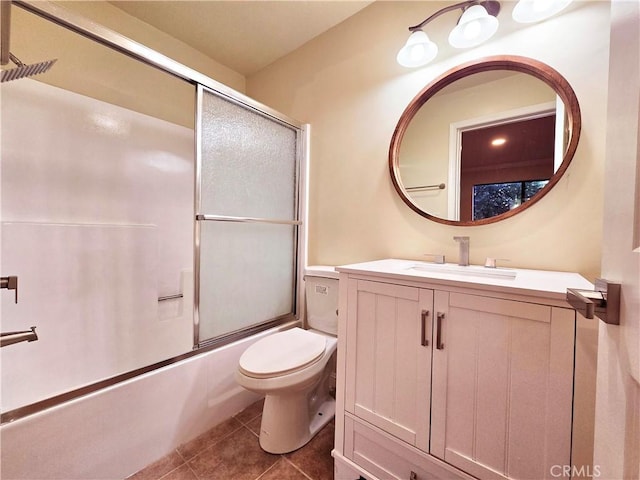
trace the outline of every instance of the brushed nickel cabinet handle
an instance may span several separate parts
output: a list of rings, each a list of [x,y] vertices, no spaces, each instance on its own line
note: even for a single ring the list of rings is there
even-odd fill
[[[445,315],[444,313],[439,312],[437,313],[436,332],[436,347],[439,351],[444,349],[444,345],[442,342],[442,320],[444,319]]]
[[[430,313],[428,310],[422,310],[421,315],[421,345],[424,346],[428,346],[429,344],[427,337],[427,320]]]

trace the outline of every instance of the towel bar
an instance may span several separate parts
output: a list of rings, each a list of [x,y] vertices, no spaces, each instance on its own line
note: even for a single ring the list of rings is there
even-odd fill
[[[439,183],[441,184],[425,185],[421,186],[405,187],[405,190],[408,192],[414,191],[435,190],[442,190],[446,188],[446,185],[443,183]]]
[[[582,314],[585,318],[590,319],[597,317],[609,324],[619,325],[620,319],[621,284],[613,283],[603,279],[597,279],[594,283],[595,287],[593,291],[567,288],[566,298],[568,303],[576,310]]]
[[[172,295],[158,297],[158,302],[163,301],[174,299],[183,298],[183,294],[181,292],[180,294],[176,294]]]

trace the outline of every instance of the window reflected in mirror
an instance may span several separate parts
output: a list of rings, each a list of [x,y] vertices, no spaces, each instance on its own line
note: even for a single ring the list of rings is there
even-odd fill
[[[524,181],[515,182],[473,185],[473,220],[478,220],[493,217],[504,213],[515,208],[528,201],[544,187],[548,183],[548,179],[544,180]]]
[[[500,191],[484,187],[492,185],[526,185],[535,180],[545,180],[544,186],[555,173],[554,150],[556,123],[556,115],[551,111],[539,117],[470,130],[463,131],[460,156],[459,203],[459,220],[466,221],[489,218],[517,207],[530,198],[521,193],[511,202],[501,208],[482,209],[483,215],[478,214],[477,194],[479,187],[482,192],[481,198],[490,197],[482,201],[482,205],[499,204],[504,200]],[[492,191],[496,198],[491,200]]]

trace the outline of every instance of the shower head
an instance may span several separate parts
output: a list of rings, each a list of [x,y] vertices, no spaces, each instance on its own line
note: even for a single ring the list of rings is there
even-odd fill
[[[17,67],[1,70],[1,78],[0,83],[32,76],[48,71],[57,59],[42,62],[30,65],[24,64],[10,52],[10,27],[11,5],[11,0],[0,0],[0,65],[4,66],[8,64],[10,59]]]
[[[35,64],[27,65],[22,62],[16,57],[13,54],[9,53],[9,57],[16,66],[15,68],[8,69],[1,72],[1,83],[32,76],[43,73],[49,70],[57,60],[56,59],[40,62]]]

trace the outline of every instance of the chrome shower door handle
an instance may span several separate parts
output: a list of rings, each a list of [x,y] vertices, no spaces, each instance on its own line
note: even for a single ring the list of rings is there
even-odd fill
[[[427,325],[428,317],[430,313],[428,310],[422,310],[421,315],[421,345],[424,346],[428,346],[429,344],[427,336]]]
[[[444,313],[440,312],[437,313],[436,326],[436,349],[441,350],[445,349],[444,348],[444,344],[442,342],[442,320],[444,319],[445,315]]]

